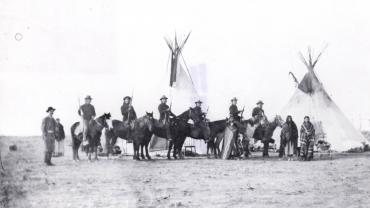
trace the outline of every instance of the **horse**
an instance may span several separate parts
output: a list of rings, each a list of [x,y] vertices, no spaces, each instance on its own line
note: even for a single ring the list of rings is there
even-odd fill
[[[113,126],[105,132],[106,144],[107,153],[107,157],[109,157],[110,154],[113,153],[113,148],[117,141],[117,138],[120,138],[129,141],[131,141],[129,137],[129,131],[131,127],[130,125],[124,125],[126,124],[122,121],[118,120],[112,120],[111,125]]]
[[[87,134],[88,143],[87,148],[86,148],[89,161],[91,161],[91,153],[95,152],[95,160],[98,160],[97,152],[97,148],[100,144],[100,138],[102,134],[102,130],[105,128],[109,128],[107,121],[108,120],[110,119],[111,115],[110,113],[107,114],[105,113],[94,120],[93,119],[89,125],[89,130]],[[82,142],[83,138],[82,127],[79,122],[75,122],[71,127],[72,143],[73,156],[73,160],[77,161],[80,160],[78,153],[78,150]],[[80,129],[76,128],[80,127]]]
[[[221,152],[219,147],[221,142],[223,138],[225,127],[226,129],[228,119],[223,119],[225,120],[221,120],[213,121],[208,123],[210,131],[210,134],[209,139],[207,143],[207,157],[210,157],[209,152],[209,150],[213,150],[215,158],[218,158]]]
[[[134,154],[133,158],[137,160],[140,160],[139,155],[139,149],[141,146],[141,158],[145,160],[144,152],[143,150],[145,146],[146,156],[150,161],[151,158],[148,151],[148,146],[153,134],[153,126],[154,124],[153,113],[150,113],[146,112],[146,115],[135,120],[134,125],[133,138]]]
[[[284,122],[280,115],[276,115],[273,121],[269,121],[264,117],[260,125],[257,125],[255,130],[253,134],[253,138],[258,141],[259,140],[264,144],[263,149],[263,157],[268,157],[269,155],[268,153],[269,143],[274,143],[275,141],[276,140],[272,139],[273,133],[278,126],[281,127],[283,126]]]
[[[185,126],[190,118],[189,113],[189,111],[186,111],[181,114],[172,118],[168,119],[171,137],[172,141],[169,142],[169,146],[167,154],[167,157],[170,161],[171,157],[170,154],[173,146],[178,146],[179,141],[177,135],[181,133],[182,130],[183,132],[183,128],[179,128],[179,126]],[[153,135],[159,137],[167,139],[169,139],[168,136],[165,126],[162,121],[155,119],[154,118],[154,123],[152,131]],[[176,160],[177,158],[175,152],[174,152],[173,156]]]
[[[176,155],[179,154],[180,158],[183,158],[182,149],[184,143],[186,138],[188,137],[199,140],[203,140],[206,142],[208,142],[211,133],[209,125],[209,121],[205,118],[198,122],[198,125],[193,125],[189,123],[188,124],[189,119],[195,120],[196,119],[194,115],[193,110],[191,107],[190,109],[186,111],[179,116],[182,119],[175,121],[175,128],[177,132],[175,142],[173,146],[174,148],[173,154],[174,158],[177,158]],[[169,153],[170,151],[172,146],[170,144]]]

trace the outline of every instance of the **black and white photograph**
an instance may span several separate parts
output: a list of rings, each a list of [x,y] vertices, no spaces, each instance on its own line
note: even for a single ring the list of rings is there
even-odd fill
[[[61,0],[0,0],[0,208],[204,208],[237,208],[242,207],[265,208],[301,207],[322,208],[365,208],[370,206],[370,2],[365,0],[313,0],[309,1],[279,0],[235,0],[230,1],[194,0],[133,0]]]

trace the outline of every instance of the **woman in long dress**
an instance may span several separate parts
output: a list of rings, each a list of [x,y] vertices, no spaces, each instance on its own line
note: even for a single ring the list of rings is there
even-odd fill
[[[301,159],[303,160],[307,160],[309,161],[313,159],[313,152],[315,137],[315,130],[313,125],[310,121],[310,118],[307,116],[305,116],[304,121],[301,127],[300,131],[301,151]]]
[[[297,144],[298,140],[298,130],[296,125],[292,118],[292,116],[288,115],[286,119],[286,121],[282,128],[280,138],[281,138],[280,147],[279,157],[284,157],[282,156],[288,157],[288,160],[292,160],[293,155],[296,153]]]

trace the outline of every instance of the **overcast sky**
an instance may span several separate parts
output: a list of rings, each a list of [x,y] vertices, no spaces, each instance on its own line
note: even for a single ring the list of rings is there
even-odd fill
[[[358,128],[361,117],[363,128],[369,126],[370,112],[370,15],[369,1],[275,1],[225,1],[218,3],[214,1],[116,1],[90,0],[82,1],[68,0],[60,1],[38,0],[33,1],[1,0],[0,5],[0,135],[40,135],[40,125],[46,109],[50,105],[56,108],[56,117],[60,117],[67,130],[77,119],[78,100],[90,93],[98,114],[110,111],[115,119],[121,119],[119,108],[123,97],[134,92],[134,105],[139,116],[148,111],[156,111],[160,95],[159,86],[169,81],[166,76],[169,50],[162,38],[193,31],[183,51],[188,66],[202,65],[207,74],[209,115],[211,119],[221,119],[227,117],[230,97],[240,97],[240,108],[245,104],[248,115],[258,99],[264,99],[267,115],[278,114],[294,92],[295,86],[288,72],[292,70],[300,80],[307,70],[296,55],[299,50],[305,52],[308,44],[317,52],[328,43],[328,48],[317,65],[316,72],[335,102]]]

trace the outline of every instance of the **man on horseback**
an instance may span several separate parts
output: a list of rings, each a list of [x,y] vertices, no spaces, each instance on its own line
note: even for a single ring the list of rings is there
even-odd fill
[[[87,136],[89,129],[90,122],[93,121],[96,115],[94,106],[91,103],[92,97],[89,95],[88,94],[85,98],[85,104],[81,105],[78,111],[78,114],[82,117],[83,133],[83,145],[86,145],[87,143]]]
[[[230,121],[233,122],[240,122],[242,118],[241,117],[239,114],[243,112],[243,111],[238,110],[237,103],[237,99],[235,96],[232,100],[231,98],[231,106],[229,107]]]
[[[171,111],[170,107],[167,105],[167,101],[168,99],[164,94],[160,99],[161,103],[159,104],[158,109],[160,116],[159,123],[161,123],[164,127],[166,130],[167,138],[170,142],[172,139],[170,131],[170,120],[169,122],[170,117],[175,117],[175,116]]]
[[[259,100],[256,104],[258,105],[253,109],[252,113],[252,117],[256,120],[261,120],[261,117],[262,119],[265,115],[264,114],[263,106],[264,104],[262,100]]]
[[[195,102],[196,106],[193,108],[192,109],[192,119],[194,123],[195,128],[196,127],[200,127],[201,122],[204,121],[206,113],[202,112],[201,106],[202,102],[202,101],[199,100]]]
[[[128,128],[128,132],[127,137],[129,138],[131,135],[131,131],[132,131],[134,126],[134,122],[136,119],[137,118],[136,113],[132,105],[132,98],[128,96],[127,96],[123,98],[124,102],[122,106],[121,107],[121,114],[122,112],[124,126],[127,126]]]

